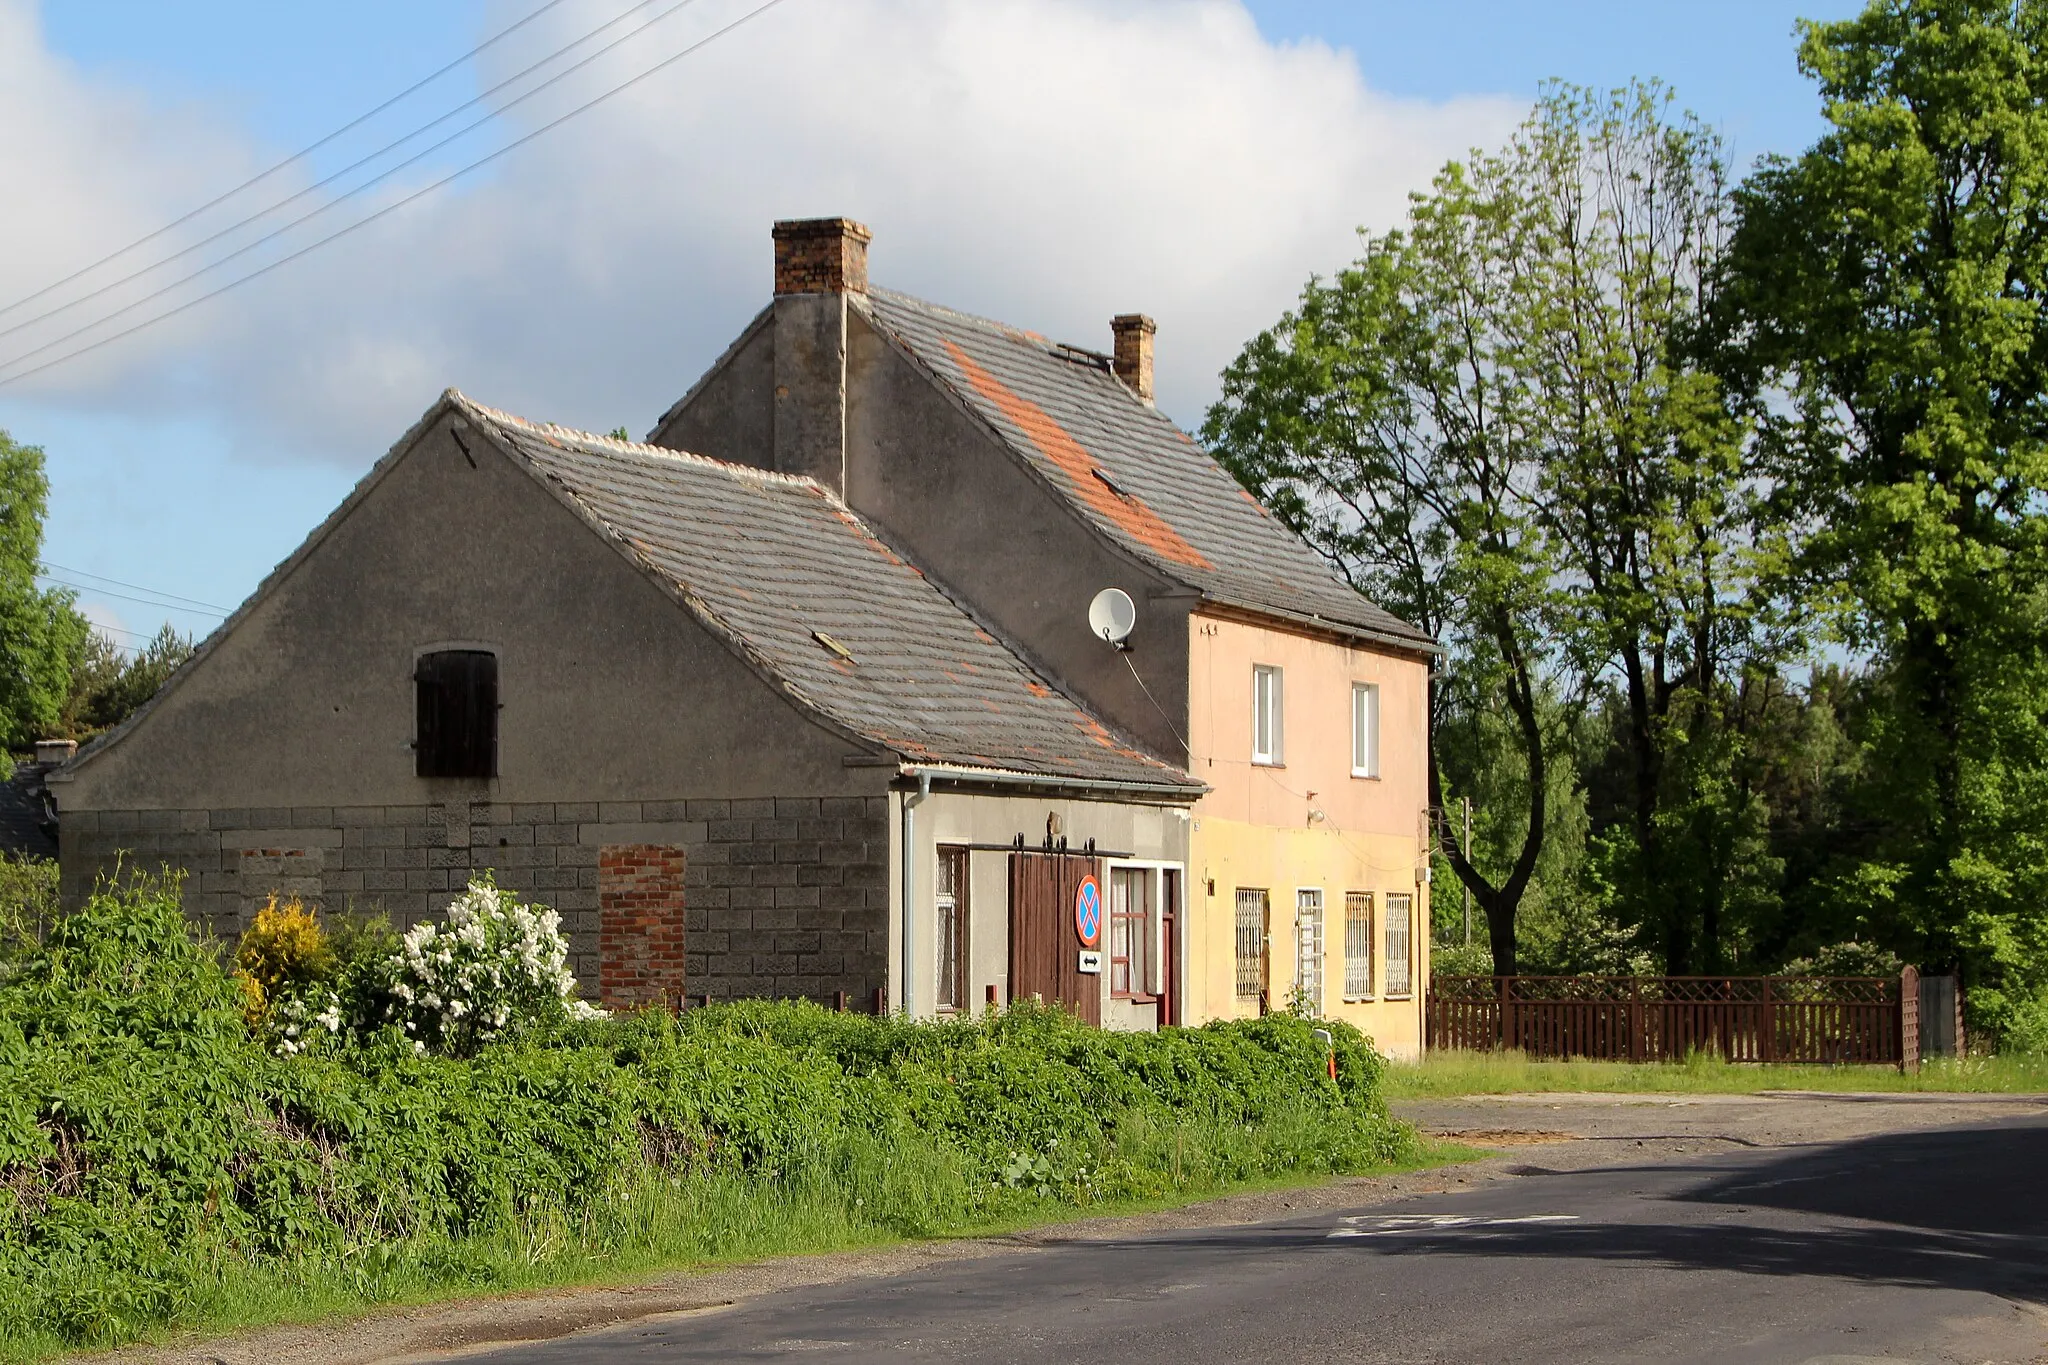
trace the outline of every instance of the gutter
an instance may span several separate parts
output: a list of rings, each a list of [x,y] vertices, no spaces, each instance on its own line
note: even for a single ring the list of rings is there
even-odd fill
[[[1208,784],[1197,781],[1186,783],[1153,783],[1065,776],[961,765],[903,763],[898,768],[904,778],[916,778],[920,783],[920,800],[928,794],[931,779],[1008,786],[1065,789],[1137,796],[1163,797],[1192,802],[1211,791]]]
[[[931,773],[918,773],[918,791],[904,796],[902,807],[901,971],[899,977],[899,1001],[901,1012],[909,1018],[912,1008],[912,980],[915,960],[914,947],[915,865],[915,809],[931,795]]]

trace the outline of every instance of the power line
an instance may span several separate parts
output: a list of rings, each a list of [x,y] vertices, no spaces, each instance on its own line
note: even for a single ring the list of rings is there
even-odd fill
[[[91,579],[118,587],[127,588],[224,614],[232,609],[142,585],[138,585],[43,560],[41,564],[44,571],[54,570],[60,573]]]
[[[406,99],[563,3],[563,0],[547,0],[539,8],[382,103],[233,188],[125,246],[24,297],[0,307],[1,317],[82,277],[156,239],[238,195],[306,157]]]
[[[79,591],[163,609],[223,618],[227,614],[216,610],[182,606],[172,603],[110,591],[95,586],[71,582],[47,573],[37,576],[50,582]]]
[[[640,83],[780,4],[784,0],[768,0],[663,61],[483,157],[369,215],[226,284],[132,326],[16,374],[0,378],[0,389],[99,349],[176,316],[204,302],[247,284],[306,254],[366,226],[499,159],[536,138]]]
[[[651,20],[451,134],[306,213],[167,284],[38,347],[0,363],[1,369],[43,353],[136,309],[284,235],[415,164],[545,90],[696,1],[680,0]],[[342,179],[578,47],[656,0],[639,0],[630,9],[482,93],[338,171],[159,260],[28,319],[0,329],[2,339],[89,302],[210,245]]]

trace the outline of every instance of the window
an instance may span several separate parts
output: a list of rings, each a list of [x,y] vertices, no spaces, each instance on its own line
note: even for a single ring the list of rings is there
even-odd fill
[[[1141,868],[1111,868],[1109,915],[1111,992],[1115,998],[1148,998],[1153,979],[1152,886],[1150,870]]]
[[[1323,896],[1321,889],[1303,889],[1298,891],[1296,924],[1297,944],[1295,986],[1296,997],[1313,1012],[1321,1010],[1323,996],[1323,974],[1325,954]]]
[[[1352,690],[1352,773],[1353,777],[1376,778],[1380,775],[1379,749],[1380,690],[1377,684],[1354,682]]]
[[[1254,669],[1253,763],[1279,765],[1283,763],[1284,724],[1283,672],[1277,667],[1257,664]]]
[[[1345,961],[1344,996],[1346,1000],[1366,1000],[1372,997],[1372,895],[1364,892],[1347,892],[1345,899]]]
[[[935,1004],[940,1011],[959,1010],[967,999],[968,854],[966,849],[941,847],[938,852],[936,883],[936,935],[937,963]]]
[[[1412,897],[1407,894],[1389,894],[1385,898],[1385,989],[1388,997],[1408,997],[1412,990],[1411,967],[1412,936],[1411,931]]]
[[[415,666],[416,701],[415,772],[420,777],[490,778],[496,775],[498,724],[498,679],[496,654],[480,650],[447,650],[420,655]]]
[[[1236,891],[1235,922],[1235,994],[1239,1000],[1255,1000],[1263,994],[1265,975],[1265,945],[1268,899],[1267,891],[1258,889],[1240,889]]]

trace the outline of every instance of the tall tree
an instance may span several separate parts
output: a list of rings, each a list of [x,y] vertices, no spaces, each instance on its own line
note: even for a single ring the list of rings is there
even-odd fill
[[[1755,651],[1754,476],[1742,427],[1726,412],[1717,380],[1689,358],[1725,235],[1726,197],[1717,142],[1692,118],[1672,119],[1661,88],[1644,84],[1602,96],[1563,86],[1549,91],[1508,147],[1449,166],[1413,204],[1407,231],[1364,235],[1360,261],[1331,281],[1312,280],[1295,311],[1250,344],[1231,367],[1203,432],[1226,465],[1363,588],[1438,634],[1450,648],[1432,720],[1502,704],[1510,717],[1525,779],[1517,784],[1519,848],[1491,867],[1446,848],[1446,860],[1486,912],[1497,970],[1513,971],[1515,912],[1542,858],[1550,796],[1579,704],[1610,679],[1626,704],[1621,740],[1632,784],[1624,873],[1631,902],[1650,909],[1672,969],[1684,970],[1719,940],[1717,879],[1676,866],[1666,845],[1673,811],[1754,822],[1751,804],[1716,803],[1713,775],[1669,760],[1733,743],[1722,705]],[[1432,803],[1442,804],[1446,775],[1440,751],[1432,776]]]
[[[0,430],[0,741],[16,751],[51,733],[69,693],[73,671],[85,651],[89,629],[68,591],[37,587],[48,491],[42,450],[17,443]]]
[[[1875,857],[1842,882],[1866,922],[1930,964],[1960,960],[1981,986],[2039,990],[2048,976],[2048,483],[2048,7],[2037,0],[1879,0],[1851,21],[1804,25],[1799,61],[1819,85],[1830,130],[1800,158],[1767,162],[1744,187],[1724,304],[1729,349],[1773,423],[1800,513],[1815,527],[1801,564],[1816,582],[1836,586],[1844,637],[1877,656],[1885,701],[1870,726],[1884,831]]]

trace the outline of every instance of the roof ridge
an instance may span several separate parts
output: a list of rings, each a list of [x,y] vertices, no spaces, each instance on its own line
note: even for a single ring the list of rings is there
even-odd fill
[[[695,452],[614,437],[528,418],[482,403],[451,387],[445,394],[460,407],[482,419],[521,429],[545,438],[560,435],[620,453],[666,461],[695,464],[763,483],[778,483],[818,492],[839,506],[847,505],[828,487],[809,475],[796,475]]]
[[[1106,373],[1113,373],[1114,358],[1107,353],[1062,341],[988,317],[967,312],[888,288],[870,285],[868,292],[890,301],[910,305],[998,333],[1011,340],[1026,342],[1037,346],[1055,358],[1071,361],[1081,356]]]

